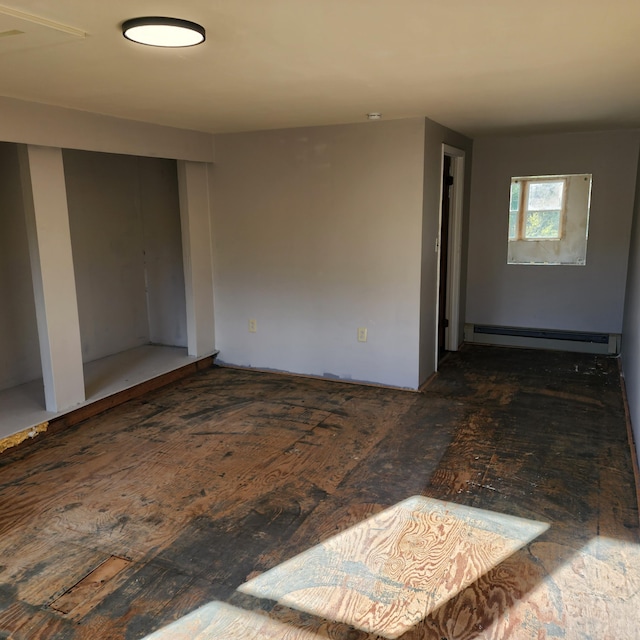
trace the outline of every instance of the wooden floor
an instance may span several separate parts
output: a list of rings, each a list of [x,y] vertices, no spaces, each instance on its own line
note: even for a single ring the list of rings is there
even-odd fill
[[[444,361],[441,371],[422,394],[215,367],[132,401],[27,448],[0,455],[0,639],[126,639],[181,640],[272,638],[295,640],[388,638],[443,640],[482,638],[627,640],[640,637],[640,537],[634,478],[616,359],[600,356],[467,346]]]

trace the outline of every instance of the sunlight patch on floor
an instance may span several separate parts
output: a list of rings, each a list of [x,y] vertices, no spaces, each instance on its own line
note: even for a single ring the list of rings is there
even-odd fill
[[[284,605],[326,619],[346,623],[364,631],[392,639],[397,638],[511,555],[548,529],[547,524],[462,506],[420,496],[414,496],[337,535],[243,584],[238,591],[255,597],[275,600]]]
[[[530,548],[530,553],[543,567],[547,576],[527,596],[523,601],[515,603],[511,610],[511,616],[523,620],[521,638],[537,638],[543,628],[551,638],[553,629],[562,630],[562,637],[573,639],[591,638],[596,639],[640,638],[640,546],[634,542],[601,536],[593,538],[578,551],[565,545],[552,542],[534,542]],[[529,636],[524,633],[525,629],[530,631]]]
[[[203,606],[164,628],[147,636],[144,640],[193,640],[197,639],[226,640],[246,640],[250,639],[271,640],[318,640],[321,636],[311,631],[297,628],[270,618],[265,614],[248,611],[220,602],[212,602]]]

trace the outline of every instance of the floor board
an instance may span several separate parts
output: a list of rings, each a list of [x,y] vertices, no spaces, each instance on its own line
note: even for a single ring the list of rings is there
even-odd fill
[[[0,455],[0,638],[91,640],[98,638],[135,640],[287,638],[292,640],[400,638],[404,640],[521,639],[640,639],[640,539],[634,476],[616,359],[606,356],[469,346],[446,359],[439,374],[419,393],[215,367],[134,399],[31,446]]]

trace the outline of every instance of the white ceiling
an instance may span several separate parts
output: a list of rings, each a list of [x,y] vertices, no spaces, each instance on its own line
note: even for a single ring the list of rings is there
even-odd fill
[[[425,116],[471,136],[504,132],[640,128],[640,0],[363,0],[55,0],[14,0],[10,6],[0,6],[0,95],[138,120],[210,132],[234,131],[364,121],[366,112],[381,111],[385,119]],[[119,25],[125,19],[147,15],[165,15],[197,21],[207,29],[206,44],[187,49],[167,50],[136,45],[122,38]]]

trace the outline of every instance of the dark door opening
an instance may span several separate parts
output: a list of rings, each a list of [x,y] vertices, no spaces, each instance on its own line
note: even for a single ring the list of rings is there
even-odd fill
[[[446,328],[448,327],[447,308],[448,259],[450,210],[451,202],[451,188],[453,184],[453,178],[451,174],[452,163],[451,156],[443,155],[443,166],[442,211],[440,233],[440,243],[439,247],[440,257],[439,295],[438,300],[439,305],[438,324],[438,362],[442,359],[446,352]]]

